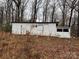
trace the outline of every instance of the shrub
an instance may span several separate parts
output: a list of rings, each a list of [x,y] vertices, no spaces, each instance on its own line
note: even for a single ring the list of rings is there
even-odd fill
[[[11,32],[11,27],[10,23],[8,23],[3,26],[3,31],[7,32]]]

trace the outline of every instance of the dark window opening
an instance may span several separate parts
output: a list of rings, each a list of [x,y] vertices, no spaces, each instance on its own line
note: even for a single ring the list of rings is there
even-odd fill
[[[67,29],[63,29],[63,32],[69,32],[69,30]]]
[[[62,29],[57,29],[57,32],[62,32]]]

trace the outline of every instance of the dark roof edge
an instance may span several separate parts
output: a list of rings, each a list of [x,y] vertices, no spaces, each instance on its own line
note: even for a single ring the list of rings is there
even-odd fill
[[[13,23],[41,23],[39,24],[44,23],[60,23],[58,22],[10,22]]]

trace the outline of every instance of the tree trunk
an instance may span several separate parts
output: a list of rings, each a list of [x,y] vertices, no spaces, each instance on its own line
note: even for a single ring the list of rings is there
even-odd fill
[[[73,11],[73,9],[71,9],[71,12],[69,22],[69,28],[71,26],[71,22]]]
[[[19,14],[20,16],[19,5],[18,8],[17,13],[18,11],[17,18],[17,22],[20,22]]]
[[[14,22],[14,15],[13,4],[12,7],[12,22]]]
[[[35,0],[34,4],[35,2],[34,9],[34,13],[33,22],[36,22],[37,16],[37,6],[36,8],[37,4],[37,0]]]
[[[55,10],[55,5],[53,6],[52,17],[52,22],[54,22],[54,18]]]
[[[23,15],[24,17],[23,11],[22,9],[21,12],[21,23],[23,20]]]
[[[62,26],[66,25],[65,24],[65,16],[64,11],[62,17],[63,17],[62,20],[63,18],[62,22]]]
[[[78,25],[77,35],[79,38],[79,0],[78,3],[78,24],[77,27]]]

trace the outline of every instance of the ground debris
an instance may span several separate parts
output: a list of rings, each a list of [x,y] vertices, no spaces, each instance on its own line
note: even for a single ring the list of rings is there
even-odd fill
[[[64,39],[52,37],[48,37],[50,38],[43,36],[33,36],[27,35],[23,36],[13,35],[9,33],[1,33],[0,35],[3,35],[1,36],[0,37],[0,59],[79,59],[79,40],[72,39],[74,40],[70,39]]]

